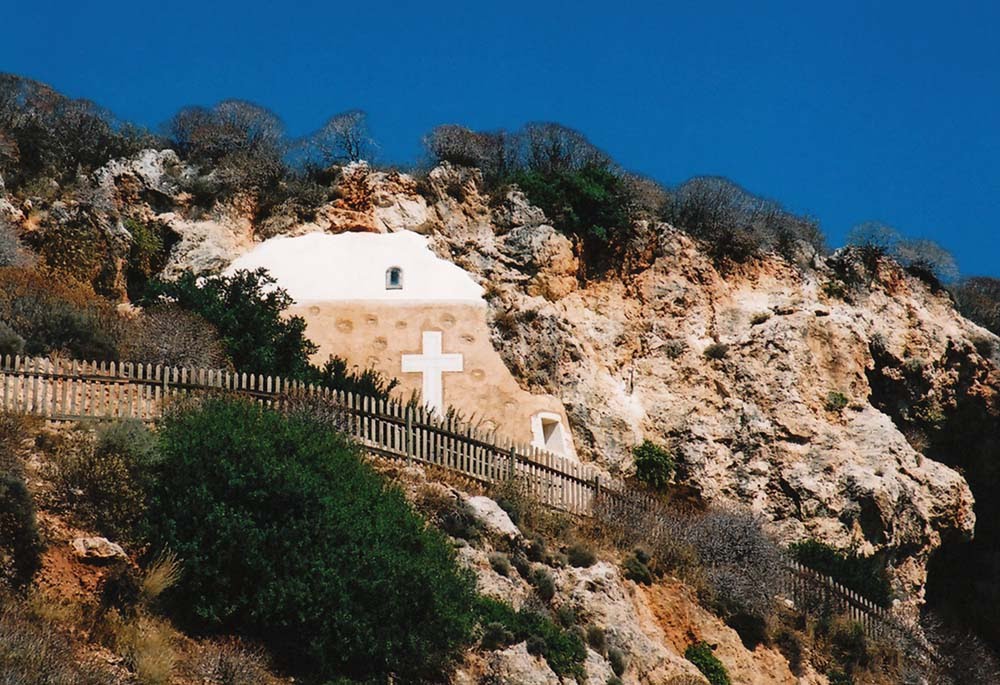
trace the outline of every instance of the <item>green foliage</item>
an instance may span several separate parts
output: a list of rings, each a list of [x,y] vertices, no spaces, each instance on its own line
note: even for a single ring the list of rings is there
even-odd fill
[[[570,546],[567,550],[567,561],[572,566],[584,568],[592,566],[597,560],[596,555],[591,548],[581,543],[577,543]]]
[[[830,412],[840,412],[848,405],[848,398],[842,392],[836,391],[830,391],[827,395],[824,405],[826,410]]]
[[[643,585],[651,585],[654,579],[651,571],[639,553],[634,553],[625,558],[622,564],[625,578]]]
[[[595,625],[589,625],[586,630],[586,637],[588,645],[596,652],[602,655],[606,653],[607,649],[606,633],[604,629]]]
[[[348,370],[347,362],[343,358],[331,356],[321,368],[314,368],[309,374],[309,381],[318,385],[370,397],[387,398],[392,391],[398,384],[398,379],[387,379],[372,368],[357,372]]]
[[[163,298],[174,301],[182,308],[200,315],[218,329],[225,349],[235,368],[244,372],[283,376],[290,379],[308,381],[313,373],[308,357],[318,348],[305,337],[305,321],[300,317],[282,317],[282,311],[292,304],[292,299],[283,289],[275,287],[275,280],[263,268],[255,271],[241,270],[230,276],[218,276],[202,279],[187,271],[174,281],[155,280],[149,283],[143,304],[152,304]]]
[[[132,236],[126,267],[126,279],[129,296],[134,300],[140,298],[151,276],[162,268],[165,256],[165,246],[162,234],[157,228],[132,218],[128,218],[123,221],[124,226]]]
[[[663,490],[669,483],[673,475],[676,465],[673,456],[664,448],[648,440],[644,440],[643,443],[633,448],[633,454],[636,466],[636,478],[655,490]]]
[[[510,177],[509,181],[518,185],[532,203],[541,208],[557,230],[582,239],[584,258],[589,268],[598,273],[612,266],[623,254],[631,235],[632,222],[629,213],[629,200],[621,177],[605,166],[592,165],[583,168],[548,172],[533,170],[519,172]]]
[[[183,309],[198,315],[213,325],[218,330],[224,350],[237,371],[281,376],[285,378],[386,399],[398,381],[388,380],[371,369],[359,373],[348,371],[346,360],[332,357],[319,369],[308,360],[318,347],[305,336],[305,320],[298,316],[284,317],[281,312],[293,303],[291,298],[263,268],[253,271],[241,270],[232,275],[200,278],[188,271],[175,281],[152,280],[147,287],[143,302],[150,306],[163,299],[171,300]]]
[[[623,675],[627,667],[627,660],[625,654],[621,649],[615,647],[608,650],[608,660],[614,674],[618,677]]]
[[[840,670],[832,670],[827,673],[827,677],[830,685],[854,685],[854,682],[850,675]]]
[[[725,667],[715,655],[712,646],[703,641],[689,645],[685,651],[684,657],[695,665],[708,680],[711,685],[730,685],[731,681]]]
[[[576,632],[562,628],[544,614],[526,609],[517,612],[507,604],[488,598],[480,598],[477,603],[477,611],[481,624],[485,626],[497,625],[514,637],[512,641],[529,641],[529,650],[539,654],[545,658],[550,667],[557,675],[582,677],[584,673],[583,664],[587,654],[585,645]]]
[[[127,420],[111,424],[99,430],[95,441],[80,435],[62,445],[55,456],[57,486],[62,495],[86,521],[103,535],[116,539],[135,541],[146,509],[146,494],[151,485],[152,474],[158,459],[155,438],[146,426],[139,420]]]
[[[2,474],[0,478],[0,580],[6,580],[16,587],[26,586],[40,566],[40,556],[42,548],[35,517],[35,506],[22,478],[11,474]]]
[[[790,552],[798,562],[816,571],[830,576],[840,583],[879,605],[885,607],[891,606],[892,594],[884,563],[877,556],[863,557],[853,551],[843,552],[816,540],[809,540],[791,545]]]
[[[284,415],[239,399],[211,398],[166,415],[160,430],[161,460],[152,492],[148,519],[149,539],[155,549],[172,549],[185,564],[181,582],[163,597],[183,623],[203,630],[239,633],[262,642],[291,669],[316,677],[394,678],[409,682],[438,676],[470,636],[474,595],[472,578],[457,567],[452,546],[447,539],[412,512],[400,491],[383,483],[346,439],[300,414]]]
[[[555,594],[555,584],[551,574],[547,569],[539,567],[534,570],[530,580],[540,598],[547,602],[552,600]]]
[[[489,562],[493,571],[504,577],[509,576],[511,569],[507,556],[498,552],[494,552],[489,555]]]

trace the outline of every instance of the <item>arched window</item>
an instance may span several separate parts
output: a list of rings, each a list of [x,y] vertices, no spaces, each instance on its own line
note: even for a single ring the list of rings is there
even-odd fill
[[[386,270],[386,289],[388,290],[403,289],[403,279],[402,268],[393,266]]]

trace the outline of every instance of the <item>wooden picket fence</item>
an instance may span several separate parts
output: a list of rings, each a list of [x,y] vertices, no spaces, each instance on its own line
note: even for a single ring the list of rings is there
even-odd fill
[[[366,451],[380,457],[442,468],[487,485],[517,478],[540,503],[578,515],[592,515],[598,503],[624,513],[656,512],[657,504],[648,495],[605,480],[595,468],[533,446],[516,443],[494,433],[484,432],[449,415],[444,417],[413,404],[335,391],[277,377],[198,368],[193,369],[144,364],[43,359],[7,355],[0,362],[0,408],[42,417],[55,422],[99,421],[130,418],[154,423],[169,405],[191,395],[218,392],[238,393],[275,408],[301,400],[318,401],[334,416],[338,427],[355,438]],[[925,654],[934,655],[913,625],[830,579],[789,560],[781,585],[784,597],[805,612],[833,611],[846,614],[861,625],[869,638],[909,641]]]

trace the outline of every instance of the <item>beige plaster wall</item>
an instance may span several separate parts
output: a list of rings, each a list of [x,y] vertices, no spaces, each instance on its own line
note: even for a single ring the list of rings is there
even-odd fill
[[[464,371],[443,374],[444,406],[454,406],[484,429],[526,444],[532,441],[531,417],[538,412],[553,412],[561,417],[568,456],[575,456],[567,416],[561,401],[549,395],[534,395],[521,389],[492,345],[484,306],[465,304],[386,303],[374,301],[316,302],[292,306],[287,313],[303,317],[307,324],[306,335],[320,347],[313,360],[320,364],[331,355],[341,356],[359,369],[371,367],[388,377],[396,378],[401,382],[394,394],[404,399],[421,390],[422,376],[418,373],[402,373],[400,357],[404,354],[421,354],[423,331],[442,331],[443,353],[462,353]]]

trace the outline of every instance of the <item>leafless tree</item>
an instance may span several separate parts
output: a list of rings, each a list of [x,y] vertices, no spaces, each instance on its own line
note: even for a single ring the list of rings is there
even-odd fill
[[[893,252],[894,258],[903,266],[913,273],[926,278],[930,277],[939,282],[948,282],[958,278],[959,270],[953,255],[947,250],[934,241],[926,239],[903,239],[897,243]]]
[[[370,136],[367,125],[367,114],[361,110],[351,110],[333,116],[318,130],[301,143],[308,161],[325,168],[337,163],[358,161],[370,158],[374,151],[374,142]]]
[[[520,166],[520,135],[502,130],[487,132],[477,132],[458,125],[443,125],[435,128],[424,138],[424,144],[431,156],[437,161],[445,161],[461,166],[479,168],[488,182],[504,178],[515,171]]]
[[[549,173],[578,170],[588,166],[611,167],[611,159],[590,142],[582,133],[557,123],[545,122],[535,122],[525,126],[523,132],[525,164],[529,169],[543,173]]]
[[[954,286],[953,292],[957,305],[962,314],[973,321],[995,333],[1000,335],[1000,279],[988,277],[971,277],[963,280]]]
[[[280,158],[284,143],[283,127],[279,118],[267,109],[253,103],[241,100],[224,100],[210,109],[199,107],[188,107],[177,113],[168,124],[168,130],[182,153],[198,161],[219,161],[228,155],[244,153],[257,158]]]

